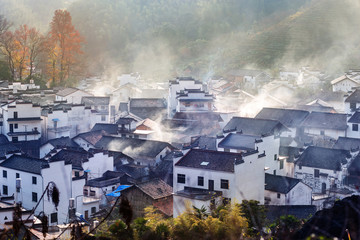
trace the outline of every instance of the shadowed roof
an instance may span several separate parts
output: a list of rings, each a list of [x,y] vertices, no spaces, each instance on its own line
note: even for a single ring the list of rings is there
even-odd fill
[[[299,179],[282,176],[274,175],[266,173],[265,174],[265,190],[281,193],[286,194],[293,188],[302,180]]]
[[[1,167],[8,168],[21,171],[40,175],[41,173],[41,169],[49,167],[49,163],[45,160],[18,155],[12,155],[11,157],[4,161],[0,164]]]
[[[296,127],[307,117],[309,113],[308,111],[291,109],[271,108],[263,108],[256,116],[255,118],[266,119],[270,119],[277,120],[283,124],[287,127]]]

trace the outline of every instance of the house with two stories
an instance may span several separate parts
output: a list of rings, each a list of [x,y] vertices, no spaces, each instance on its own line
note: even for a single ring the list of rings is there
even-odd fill
[[[226,152],[198,149],[190,149],[184,156],[174,159],[173,179],[174,203],[173,213],[174,218],[183,212],[189,204],[199,208],[203,206],[210,208],[214,207],[222,202],[239,202],[252,199],[259,201],[262,205],[264,202],[264,187],[265,177],[264,173],[265,159],[263,154],[260,154],[256,151],[244,153],[238,153]]]
[[[84,96],[81,100],[81,103],[85,105],[86,107],[90,107],[97,119],[96,122],[101,123],[109,123],[110,121],[110,97],[89,96],[88,96]]]

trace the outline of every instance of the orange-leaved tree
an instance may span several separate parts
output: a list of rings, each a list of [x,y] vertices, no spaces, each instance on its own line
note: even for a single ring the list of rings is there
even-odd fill
[[[50,25],[50,29],[48,43],[49,57],[48,68],[48,72],[51,77],[52,81],[57,84],[64,84],[64,80],[68,79],[74,67],[78,62],[78,58],[82,53],[81,46],[83,39],[73,25],[71,16],[69,12],[65,10],[56,10],[54,16]]]

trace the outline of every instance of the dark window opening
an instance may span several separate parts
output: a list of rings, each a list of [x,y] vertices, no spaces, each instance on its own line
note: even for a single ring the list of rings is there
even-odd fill
[[[358,124],[352,124],[352,131],[358,131]]]
[[[13,115],[15,120],[16,119],[18,118],[18,112],[14,112]]]
[[[219,186],[223,189],[229,189],[229,180],[221,179],[221,186]]]
[[[37,193],[36,192],[32,192],[32,200],[33,202],[37,202],[38,196],[37,198]]]
[[[91,210],[91,214],[95,214],[96,212],[96,207],[92,207]]]
[[[350,109],[354,111],[356,108],[356,103],[355,102],[351,102],[350,105]]]
[[[280,199],[281,195],[280,193],[277,193],[277,198]]]
[[[185,175],[183,174],[178,174],[177,177],[177,181],[178,183],[182,183],[185,184]]]
[[[37,178],[33,176],[32,179],[32,184],[36,185],[37,183]]]
[[[314,177],[319,178],[320,171],[318,169],[314,169]]]
[[[8,186],[4,185],[3,186],[3,195],[8,195]]]
[[[16,173],[16,178],[20,178],[20,174],[18,173]]]
[[[280,162],[280,169],[283,169],[284,167],[284,161],[282,159]]]
[[[50,222],[53,223],[57,223],[58,221],[57,213],[51,213],[50,216]]]
[[[7,171],[5,170],[3,170],[3,178],[7,178]]]
[[[17,129],[18,129],[18,124],[14,124],[14,128]]]
[[[274,154],[274,160],[277,160],[277,154]]]
[[[198,176],[198,186],[204,186],[204,177]]]

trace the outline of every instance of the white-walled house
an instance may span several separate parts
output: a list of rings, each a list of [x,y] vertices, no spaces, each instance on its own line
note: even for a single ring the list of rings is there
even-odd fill
[[[360,89],[357,89],[354,91],[349,95],[345,95],[345,113],[349,114],[353,114],[360,106]]]
[[[199,89],[186,89],[179,92],[177,92],[177,101],[176,112],[194,112],[213,111],[214,109],[213,103],[214,99],[213,95]]]
[[[203,90],[203,83],[190,77],[178,77],[173,80],[169,80],[169,85],[168,104],[167,103],[168,111],[168,118],[170,118],[175,114],[177,105],[177,93],[181,91],[181,90],[190,89],[196,89]]]
[[[272,205],[311,205],[312,201],[312,189],[301,181],[300,179],[292,178],[283,176],[279,176],[265,173],[265,204]]]
[[[81,104],[82,98],[83,97],[89,96],[93,96],[93,95],[89,93],[79,89],[75,88],[65,88],[65,89],[58,91],[55,96],[55,100],[58,101],[65,101],[70,104]]]
[[[90,108],[82,104],[77,105],[71,104],[65,104],[61,103],[56,105],[43,108],[42,114],[43,124],[43,136],[44,140],[47,140],[62,137],[74,137],[80,133],[89,132],[96,122],[98,114],[93,112]]]
[[[347,174],[347,168],[351,162],[354,156],[350,152],[350,151],[345,150],[324,148],[320,147],[310,146],[303,151],[299,157],[295,162],[294,177],[302,180],[302,181],[313,189],[313,193],[325,193],[331,188],[343,188],[343,179]]]
[[[345,74],[345,75],[339,77],[331,81],[332,88],[333,92],[342,92],[346,93],[350,91],[352,91],[352,89],[360,86],[360,83],[357,81],[351,78],[351,75],[349,75]]]
[[[92,97],[87,96],[86,97],[82,97],[81,103],[85,105],[86,107],[90,107],[96,115],[97,117],[98,115],[100,119],[97,120],[98,123],[109,123],[110,121],[110,105],[109,107],[110,101],[110,97],[106,97],[90,96]]]
[[[264,202],[264,170],[265,160],[263,156],[256,151],[249,153],[234,153],[197,149],[190,149],[184,156],[179,159],[174,159],[173,182],[174,199],[173,208],[173,216],[175,217],[182,213],[186,208],[187,203],[199,208],[203,206],[210,207],[222,198],[226,202],[232,201],[235,202],[240,202],[245,199],[249,200],[251,199],[259,201],[262,205]]]
[[[41,137],[41,121],[42,123],[41,114],[41,109],[39,105],[35,105],[29,102],[17,100],[4,105],[1,108],[1,112],[3,119],[2,126],[0,126],[1,131],[0,133],[5,135],[9,141],[16,142],[22,141],[39,140]]]
[[[276,120],[265,119],[251,118],[237,117],[233,117],[226,125],[223,130],[225,135],[230,132],[235,132],[240,133],[246,135],[255,136],[257,140],[261,140],[254,146],[260,153],[264,154],[265,160],[265,169],[268,173],[277,174],[285,174],[283,169],[283,165],[279,159],[280,136],[283,132],[288,130],[283,124]],[[232,134],[232,135],[227,136],[230,144],[238,145],[242,143],[235,139],[240,137],[245,143],[244,137]],[[225,151],[226,148],[220,146],[217,147],[221,147]],[[252,144],[255,144],[255,140],[253,140]]]

